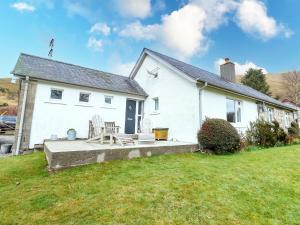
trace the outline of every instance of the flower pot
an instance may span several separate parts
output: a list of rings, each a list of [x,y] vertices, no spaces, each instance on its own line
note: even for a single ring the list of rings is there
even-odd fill
[[[67,132],[67,139],[70,140],[76,140],[76,130],[74,129],[69,129]]]

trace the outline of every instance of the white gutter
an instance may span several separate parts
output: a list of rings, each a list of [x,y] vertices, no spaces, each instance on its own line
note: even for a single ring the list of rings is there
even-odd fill
[[[202,113],[203,115],[202,110],[202,93],[203,89],[205,89],[208,85],[208,84],[206,81],[203,86],[199,88],[199,129],[201,129],[202,123]]]
[[[16,146],[15,155],[17,155],[19,154],[21,142],[23,130],[24,119],[26,103],[28,90],[29,77],[27,76],[26,75],[26,80],[23,82],[25,82],[24,87],[24,92],[22,104],[20,119],[18,132],[17,137],[17,141]]]

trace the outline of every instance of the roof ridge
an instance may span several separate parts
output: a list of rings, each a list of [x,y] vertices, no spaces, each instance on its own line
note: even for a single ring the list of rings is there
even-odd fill
[[[85,69],[92,70],[97,72],[101,72],[101,73],[113,75],[122,77],[129,78],[129,77],[122,75],[109,72],[106,72],[104,71],[91,68],[82,66],[80,65],[75,64],[62,61],[51,59],[49,59],[47,58],[34,55],[25,53],[20,53],[20,55],[23,55],[31,57],[38,58],[43,60],[47,60],[47,61],[59,63],[72,66],[79,67]]]
[[[202,71],[208,74],[208,75],[212,75],[212,78],[216,79],[223,82],[227,83],[234,86],[242,88],[248,89],[249,91],[256,92],[256,95],[261,95],[261,97],[256,97],[254,98],[260,99],[264,101],[267,101],[271,103],[273,102],[274,104],[281,105],[282,107],[282,103],[273,97],[266,94],[253,88],[243,84],[235,82],[231,82],[224,79],[220,76],[216,74],[200,68],[191,64],[184,62],[169,56],[155,51],[148,48],[144,48],[144,50],[149,51],[149,52],[154,54],[162,59],[162,60],[167,61],[169,60],[174,62],[175,63],[183,64],[187,66],[197,70],[196,73],[198,73]],[[178,68],[177,66],[177,69],[183,72],[188,75],[189,74],[180,67]],[[195,77],[191,77],[195,80],[200,80],[200,78]],[[263,95],[265,99],[269,99],[270,100],[265,100],[261,99],[262,97]],[[242,93],[235,90],[233,90],[235,92],[240,93]],[[172,62],[166,62],[168,63],[172,65]],[[227,88],[223,87],[221,88],[225,89]],[[247,94],[245,95],[249,96],[251,95]]]
[[[209,71],[196,66],[180,60],[174,58],[167,55],[153,50],[148,48],[143,48],[146,50],[153,52],[157,54],[159,54],[165,57],[167,57],[178,62],[183,63],[189,66],[191,66],[197,69],[199,69],[206,72],[211,74],[225,81],[227,80],[222,79],[219,75]]]

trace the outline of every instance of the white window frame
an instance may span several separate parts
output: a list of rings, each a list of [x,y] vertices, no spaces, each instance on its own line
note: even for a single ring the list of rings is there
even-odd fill
[[[160,108],[159,99],[160,98],[157,97],[153,98],[154,108],[154,112],[158,112]]]
[[[90,99],[91,93],[87,92],[80,92],[79,95],[79,99],[78,99],[80,104],[89,104],[90,103]],[[88,101],[87,102],[83,101],[80,100],[80,98],[81,94],[85,94],[88,95]]]
[[[141,132],[142,130],[142,125],[144,113],[144,100],[140,100],[138,101],[137,102],[137,111],[136,115],[137,114],[136,118],[137,124],[137,132]]]
[[[285,112],[285,126],[287,127],[291,126],[290,125],[289,116],[290,118],[289,112]]]
[[[275,118],[274,117],[274,108],[268,107],[267,110],[268,120],[266,120],[270,123],[272,123],[273,122]]]
[[[234,102],[234,111],[235,113],[234,118],[234,122],[230,122],[231,123],[237,124],[241,124],[243,120],[242,118],[243,112],[242,101],[235,99],[231,98],[227,97],[229,98],[226,98],[226,103],[227,105],[227,100],[230,100]],[[238,121],[238,111],[240,108],[240,121]],[[227,119],[227,115],[228,111],[227,106],[226,104],[226,120],[229,122],[228,120]]]
[[[114,96],[109,95],[105,95],[104,98],[104,105],[108,106],[112,106],[113,104],[113,102]],[[106,98],[109,98],[111,102],[109,103],[106,102]]]
[[[235,107],[236,119],[236,123],[241,123],[242,121],[242,102],[238,100],[235,100]],[[238,111],[240,108],[240,119],[239,117],[240,121],[238,121]]]
[[[50,91],[50,101],[53,102],[62,102],[64,91],[64,89],[56,88],[51,88]],[[60,99],[53,98],[51,97],[52,93],[52,91],[61,91],[62,92],[61,97]]]

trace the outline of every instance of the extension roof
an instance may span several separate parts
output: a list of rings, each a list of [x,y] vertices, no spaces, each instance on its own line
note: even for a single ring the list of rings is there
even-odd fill
[[[136,81],[127,77],[110,73],[100,71],[72,64],[49,59],[21,53],[19,57],[16,65],[12,73],[16,76],[27,76],[34,79],[58,82],[105,90],[125,93],[142,96],[147,96],[147,94],[140,86]]]

